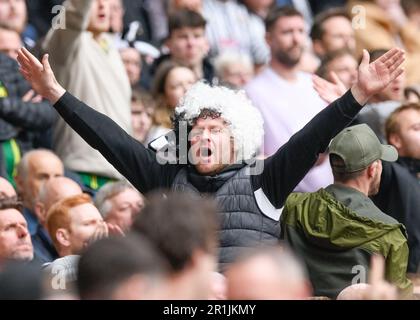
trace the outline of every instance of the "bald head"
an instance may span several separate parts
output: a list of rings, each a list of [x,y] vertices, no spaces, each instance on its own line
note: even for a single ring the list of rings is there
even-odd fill
[[[366,295],[367,290],[369,290],[370,286],[369,284],[363,283],[357,283],[359,284],[354,284],[343,289],[337,297],[337,300],[364,300],[364,296]]]
[[[16,183],[18,191],[23,200],[24,205],[31,210],[34,210],[35,202],[38,196],[41,185],[52,178],[60,177],[64,175],[64,167],[62,162],[52,151],[40,149],[38,150],[34,150],[29,152],[24,155],[17,169]]]
[[[2,177],[0,177],[0,197],[5,197],[9,198],[12,197],[16,197],[16,192],[14,188],[8,180]]]
[[[51,207],[60,200],[78,195],[83,193],[82,189],[77,183],[70,179],[66,177],[55,177],[50,179],[41,185],[37,201],[35,207],[35,212],[40,222],[44,225],[46,218],[46,214]]]
[[[296,259],[287,251],[281,248],[267,250],[252,255],[232,265],[226,273],[228,292],[228,299],[239,300],[276,300],[305,299],[309,297],[311,292],[304,269]]]

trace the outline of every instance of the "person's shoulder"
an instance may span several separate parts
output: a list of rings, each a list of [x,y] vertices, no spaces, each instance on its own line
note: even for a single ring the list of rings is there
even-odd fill
[[[296,206],[301,204],[306,201],[314,199],[320,199],[324,197],[324,189],[321,189],[315,192],[294,192],[290,194],[286,200],[286,206]]]
[[[270,81],[270,73],[272,72],[269,67],[265,67],[262,71],[253,78],[245,87],[246,92],[252,92],[257,89],[262,89],[267,88]]]
[[[315,93],[317,92],[313,89],[313,75],[310,73],[303,71],[298,71],[297,74],[298,83],[301,85],[304,85],[309,88]]]

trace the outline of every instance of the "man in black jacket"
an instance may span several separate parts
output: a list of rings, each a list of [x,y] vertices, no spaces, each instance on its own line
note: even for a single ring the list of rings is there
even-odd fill
[[[273,155],[263,161],[249,162],[258,151],[263,133],[261,116],[242,92],[237,92],[221,87],[212,87],[199,83],[189,90],[176,110],[179,144],[178,160],[176,164],[166,163],[151,150],[145,148],[110,119],[90,108],[65,91],[57,82],[48,62],[48,55],[44,57],[41,63],[23,47],[18,57],[23,75],[33,85],[37,92],[47,98],[70,126],[75,130],[93,147],[97,149],[143,194],[157,188],[169,188],[179,191],[187,191],[200,194],[209,193],[215,198],[219,206],[221,223],[219,259],[221,270],[234,260],[243,248],[277,243],[280,236],[280,214],[286,198],[317,160],[319,154],[325,151],[331,139],[352,120],[371,96],[382,89],[403,72],[400,67],[404,60],[404,53],[396,48],[369,65],[369,55],[366,50],[359,70],[358,82],[342,97],[323,110]],[[180,134],[186,129],[189,134],[189,142]]]
[[[38,144],[39,138],[41,133],[45,133],[52,125],[56,116],[54,111],[49,107],[49,103],[41,98],[36,96],[32,90],[30,85],[22,76],[19,72],[19,66],[13,59],[0,52],[0,143],[2,147],[0,150],[0,175],[8,179],[13,182],[16,166],[23,154],[34,147],[47,146]],[[0,29],[0,42],[2,41],[1,34],[4,32],[15,33],[15,31]],[[19,38],[16,32],[17,40]]]
[[[420,261],[420,212],[419,214],[420,203],[420,105],[416,104],[408,104],[400,107],[393,112],[386,121],[385,129],[388,142],[393,145],[397,149],[399,156],[397,163],[387,164],[383,166],[382,181],[379,192],[373,199],[375,203],[379,208],[393,217],[406,226],[410,251],[408,271],[416,273],[420,271],[419,267]]]

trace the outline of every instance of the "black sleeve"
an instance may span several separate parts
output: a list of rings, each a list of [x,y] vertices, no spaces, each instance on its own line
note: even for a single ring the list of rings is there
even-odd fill
[[[66,92],[54,106],[65,121],[92,147],[96,149],[123,175],[142,193],[146,193],[157,188],[169,188],[180,166],[167,164],[162,165],[157,162],[154,152],[146,148],[139,142],[133,138],[120,127],[110,118],[94,110],[67,92]]]
[[[319,113],[302,129],[290,138],[290,140],[278,150],[275,154],[264,161],[264,169],[261,175],[253,177],[254,190],[261,187],[263,191],[272,204],[277,208],[282,208],[287,197],[294,189],[316,162],[319,154],[325,152],[332,138],[348,125],[361,109],[362,107],[354,98],[350,90],[346,94],[332,103]]]
[[[25,102],[20,97],[8,97],[0,99],[0,118],[17,127],[27,130],[36,131],[49,129],[53,125],[56,118],[56,114],[47,101],[43,101],[39,103]]]

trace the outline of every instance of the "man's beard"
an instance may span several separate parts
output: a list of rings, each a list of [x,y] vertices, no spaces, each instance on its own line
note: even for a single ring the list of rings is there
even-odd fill
[[[373,196],[377,194],[379,191],[380,187],[381,175],[379,174],[378,173],[371,185],[369,189],[369,193],[368,194],[369,196]]]
[[[276,50],[278,51],[274,52],[273,57],[276,61],[288,67],[293,67],[297,65],[300,61],[303,53],[303,48],[299,46],[300,51],[299,55],[297,57],[293,56],[288,52],[295,48],[292,48],[286,51],[280,50]]]

